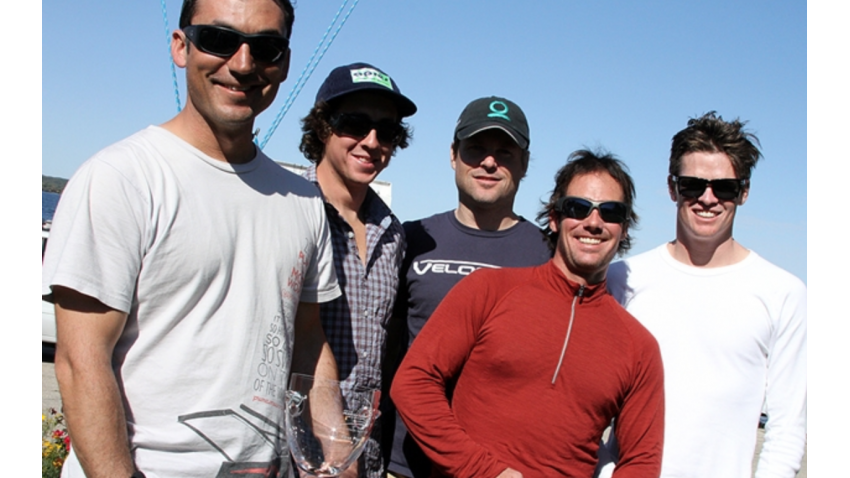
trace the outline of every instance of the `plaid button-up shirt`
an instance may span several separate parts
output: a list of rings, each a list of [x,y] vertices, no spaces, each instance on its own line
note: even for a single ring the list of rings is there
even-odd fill
[[[399,280],[399,272],[405,248],[404,231],[399,221],[371,187],[362,206],[366,232],[367,260],[365,266],[360,257],[352,228],[326,200],[325,206],[331,233],[335,270],[343,293],[341,297],[321,305],[321,322],[336,361],[343,392],[356,387],[381,389],[381,367],[386,350],[387,328],[391,317]],[[378,477],[382,471],[379,430],[381,425],[377,422],[361,459],[361,472],[365,470],[368,477]],[[318,186],[315,165],[305,170],[304,177]]]

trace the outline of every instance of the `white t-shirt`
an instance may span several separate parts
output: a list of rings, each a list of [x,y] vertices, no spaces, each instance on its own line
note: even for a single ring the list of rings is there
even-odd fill
[[[340,294],[334,271],[328,226],[319,194],[312,184],[274,163],[261,152],[247,164],[233,165],[210,158],[163,128],[152,126],[96,154],[82,166],[67,185],[57,209],[44,261],[42,293],[48,295],[55,284],[71,288],[130,315],[112,360],[123,393],[132,453],[137,466],[151,478],[159,476],[211,477],[222,471],[275,466],[281,456],[288,462],[282,412],[293,346],[293,323],[298,302],[327,302]],[[65,476],[83,476],[74,456],[67,461]]]
[[[768,262],[751,250],[743,261],[727,267],[709,268],[690,267],[674,259],[665,245],[610,266],[607,284],[612,293],[656,338],[661,349],[665,372],[665,436],[661,477],[726,478],[750,478],[760,414],[764,405],[769,417],[756,477],[793,477],[800,466],[806,439],[807,371],[807,329],[806,288],[798,278]]]

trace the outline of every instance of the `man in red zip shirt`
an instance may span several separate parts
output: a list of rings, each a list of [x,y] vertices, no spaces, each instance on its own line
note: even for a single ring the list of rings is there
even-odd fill
[[[596,467],[599,438],[615,416],[621,456],[614,477],[657,477],[660,468],[664,421],[663,371],[657,341],[607,293],[605,282],[608,265],[616,255],[629,249],[628,229],[638,222],[633,210],[634,186],[622,163],[610,155],[577,150],[556,176],[556,185],[538,220],[545,226],[555,252],[551,262],[532,268],[476,271],[453,288],[428,321],[402,363],[392,387],[391,395],[410,433],[433,463],[436,475],[458,477],[590,476]]]

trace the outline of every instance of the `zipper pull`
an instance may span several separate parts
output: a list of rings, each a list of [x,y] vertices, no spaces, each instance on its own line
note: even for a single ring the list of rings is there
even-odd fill
[[[578,297],[583,298],[583,293],[585,289],[585,285],[580,285],[577,295]]]

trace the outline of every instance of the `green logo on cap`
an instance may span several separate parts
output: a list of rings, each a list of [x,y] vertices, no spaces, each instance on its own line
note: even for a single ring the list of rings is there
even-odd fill
[[[352,82],[357,83],[369,82],[378,84],[387,88],[393,90],[391,79],[389,76],[373,68],[363,68],[357,69],[350,70]]]
[[[509,108],[507,104],[501,101],[497,100],[490,103],[489,108],[491,113],[486,116],[491,117],[496,117],[511,121],[507,115]]]

